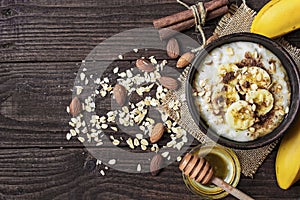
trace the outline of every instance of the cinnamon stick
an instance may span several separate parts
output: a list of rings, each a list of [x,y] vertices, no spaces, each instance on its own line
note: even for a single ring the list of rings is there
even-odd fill
[[[186,10],[169,16],[154,20],[153,23],[154,27],[157,28],[161,28],[166,27],[185,21],[189,19],[194,18],[194,15],[192,10]],[[224,6],[225,5],[229,4],[228,0],[212,0],[212,1],[204,3],[204,6],[207,12],[209,13],[209,12]]]
[[[188,29],[194,26],[195,24],[195,20],[193,19],[192,19],[176,24],[172,25],[172,26],[160,29],[158,32],[161,40],[165,40],[165,39],[169,38],[174,35],[178,32]]]
[[[192,18],[191,19],[181,22],[178,23],[161,29],[158,31],[160,36],[160,39],[163,40],[169,38],[174,35],[178,32],[188,29],[194,26],[195,26],[195,20],[196,19]],[[207,18],[206,19],[207,21],[223,15],[227,13],[229,9],[227,5],[226,5],[211,12],[207,14]]]

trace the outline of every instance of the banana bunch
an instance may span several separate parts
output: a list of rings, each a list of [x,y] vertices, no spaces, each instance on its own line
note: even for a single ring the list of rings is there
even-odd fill
[[[281,143],[277,154],[275,166],[276,168],[276,176],[279,187],[286,190],[287,189],[291,187],[294,183],[300,180],[300,159],[299,161],[300,153],[299,149],[300,141],[300,131],[299,127],[300,121],[300,117],[299,113],[296,119],[296,120],[292,125],[290,129],[285,134]]]
[[[274,99],[272,94],[267,89],[271,83],[271,78],[267,71],[261,68],[255,66],[239,68],[233,64],[220,65],[218,69],[218,74],[222,79],[222,84],[215,89],[212,95],[212,105],[214,109],[225,113],[224,118],[228,125],[236,130],[245,130],[254,125],[257,117],[265,115],[271,111],[274,105]],[[241,99],[240,95],[245,97]]]
[[[254,19],[251,28],[251,32],[263,35],[270,38],[275,38],[300,28],[300,14],[299,16],[300,0],[272,0],[264,6],[258,13]]]

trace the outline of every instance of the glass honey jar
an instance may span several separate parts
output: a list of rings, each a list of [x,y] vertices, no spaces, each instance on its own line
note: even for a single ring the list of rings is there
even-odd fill
[[[208,162],[213,168],[215,176],[220,178],[234,187],[236,187],[238,183],[240,178],[240,174],[241,170],[239,161],[235,153],[231,149],[221,146],[217,144],[206,144],[204,145],[199,145],[191,150],[191,154],[201,157],[205,158]],[[229,194],[222,189],[212,184],[203,185],[188,177],[183,173],[182,175],[185,183],[189,190],[205,199],[218,199],[223,198]]]

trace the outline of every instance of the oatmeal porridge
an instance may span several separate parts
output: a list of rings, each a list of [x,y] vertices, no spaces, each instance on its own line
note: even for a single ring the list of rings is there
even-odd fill
[[[208,54],[198,68],[193,84],[195,102],[203,119],[210,128],[214,130],[217,134],[232,140],[242,142],[250,141],[263,136],[273,131],[282,121],[289,110],[291,96],[290,91],[290,86],[287,74],[279,59],[270,51],[263,46],[252,42],[233,42],[221,46],[215,49]]]

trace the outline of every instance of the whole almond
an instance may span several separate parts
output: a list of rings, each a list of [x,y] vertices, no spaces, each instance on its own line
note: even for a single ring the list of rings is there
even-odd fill
[[[119,84],[116,84],[113,90],[113,93],[117,103],[121,106],[123,106],[125,104],[127,97],[127,92],[125,87]]]
[[[177,63],[177,68],[183,68],[190,64],[193,60],[195,56],[194,53],[190,52],[186,52],[188,53],[183,54],[179,59]]]
[[[168,41],[166,49],[167,50],[167,54],[169,57],[174,59],[178,57],[180,53],[180,48],[178,42],[175,38],[172,38]]]
[[[157,155],[154,155],[151,161],[150,166],[150,171],[153,176],[154,176],[158,175],[161,170],[163,163],[163,157],[159,154],[155,154]]]
[[[163,135],[165,128],[163,124],[161,123],[157,123],[153,128],[151,132],[150,141],[151,143],[155,143],[159,141]]]
[[[149,61],[145,59],[138,59],[136,62],[136,67],[143,71],[148,72],[153,72],[155,69],[154,65]]]
[[[171,90],[175,90],[178,89],[178,84],[177,80],[170,77],[162,77],[158,79],[161,85],[162,85],[166,88]]]
[[[81,103],[79,99],[77,98],[79,97],[74,97],[71,102],[69,108],[70,106],[70,114],[74,117],[78,115],[79,115],[79,114],[82,110]]]

